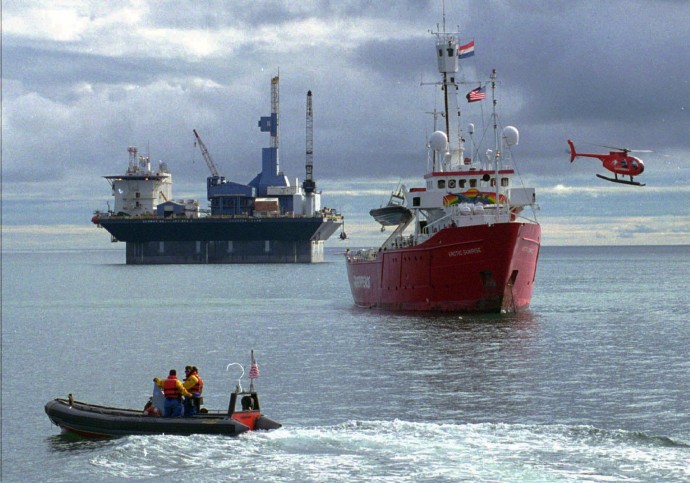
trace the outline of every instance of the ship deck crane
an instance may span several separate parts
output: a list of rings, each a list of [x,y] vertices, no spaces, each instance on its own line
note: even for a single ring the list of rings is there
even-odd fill
[[[214,162],[213,161],[209,152],[205,145],[201,139],[196,129],[192,129],[196,139],[195,145],[197,143],[202,153],[202,155],[207,164],[210,171],[213,177],[219,177],[219,174]]]

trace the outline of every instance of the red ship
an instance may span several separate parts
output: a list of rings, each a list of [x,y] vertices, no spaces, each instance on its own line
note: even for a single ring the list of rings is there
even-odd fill
[[[536,219],[536,196],[534,188],[523,187],[516,173],[511,153],[519,138],[517,129],[511,126],[500,129],[496,106],[496,70],[486,82],[473,82],[476,87],[466,96],[469,102],[485,100],[487,86],[491,91],[492,109],[490,121],[483,123],[493,128],[493,148],[479,156],[480,145],[474,143],[474,125],[470,123],[465,133],[460,127],[460,112],[456,93],[459,89],[458,68],[461,59],[473,55],[473,42],[461,46],[458,34],[445,32],[445,27],[436,33],[436,50],[445,110],[441,117],[445,125],[433,133],[427,143],[428,155],[424,186],[407,190],[402,184],[395,190],[388,205],[369,212],[383,226],[395,226],[394,231],[379,248],[345,252],[348,276],[354,301],[358,306],[394,310],[453,312],[515,312],[526,309],[531,302],[541,241],[541,228]],[[471,147],[466,150],[467,138]]]

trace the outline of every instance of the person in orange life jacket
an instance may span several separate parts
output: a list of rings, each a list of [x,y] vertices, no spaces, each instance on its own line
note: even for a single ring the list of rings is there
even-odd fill
[[[158,386],[162,388],[165,396],[164,412],[163,417],[178,417],[182,415],[182,411],[181,396],[190,397],[191,393],[186,390],[181,381],[177,379],[176,373],[176,369],[170,369],[168,378],[164,380],[157,378],[153,380]]]
[[[184,402],[184,415],[187,417],[192,416],[200,411],[201,399],[201,394],[203,390],[203,381],[199,375],[196,366],[186,366],[185,371],[186,377],[183,384],[185,388],[192,394],[192,397],[187,397]]]

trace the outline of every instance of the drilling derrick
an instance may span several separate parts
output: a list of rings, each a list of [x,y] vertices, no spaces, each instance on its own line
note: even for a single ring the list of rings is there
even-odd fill
[[[271,142],[270,146],[277,149],[279,146],[279,76],[274,76],[271,81],[271,107],[272,115],[274,115],[274,121],[275,123],[274,132],[271,133]]]

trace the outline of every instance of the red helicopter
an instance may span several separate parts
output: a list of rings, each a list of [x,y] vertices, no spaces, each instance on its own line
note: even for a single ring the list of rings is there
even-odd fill
[[[608,146],[603,146],[615,150],[608,153],[610,154],[593,154],[577,153],[572,141],[568,139],[571,157],[570,161],[573,162],[576,157],[589,157],[599,159],[602,163],[604,168],[614,173],[615,178],[611,178],[598,174],[596,176],[602,179],[613,182],[639,186],[644,186],[646,185],[636,181],[632,177],[642,174],[644,170],[644,164],[642,160],[633,156],[628,155],[629,152],[652,152],[650,151],[634,151],[623,148],[616,148]],[[623,179],[619,179],[617,175],[626,176],[630,176],[629,180]]]

